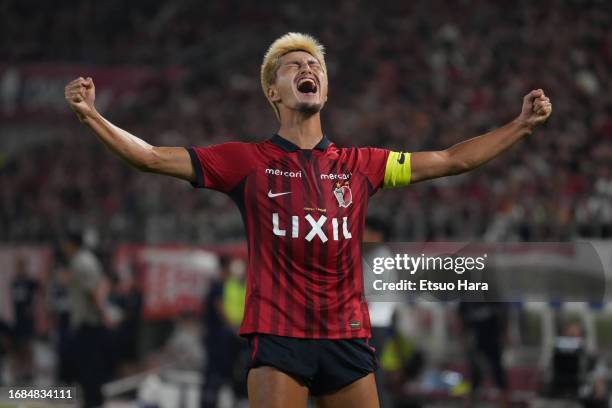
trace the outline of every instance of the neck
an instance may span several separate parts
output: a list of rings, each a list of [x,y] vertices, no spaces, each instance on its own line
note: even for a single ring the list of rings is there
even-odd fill
[[[277,134],[293,143],[302,149],[313,149],[323,137],[320,118],[320,113],[313,114],[307,116],[298,112],[291,112],[289,115],[281,114],[281,125]]]

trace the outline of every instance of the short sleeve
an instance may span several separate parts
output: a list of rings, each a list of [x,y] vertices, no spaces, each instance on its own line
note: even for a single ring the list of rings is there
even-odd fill
[[[369,147],[358,148],[358,165],[359,171],[367,177],[371,187],[371,194],[377,191],[382,185],[384,180],[386,163],[390,152],[389,150]]]
[[[251,143],[230,142],[204,147],[187,147],[196,176],[196,181],[191,184],[197,188],[208,188],[223,192],[228,193],[245,177],[249,174],[254,165],[254,155]]]

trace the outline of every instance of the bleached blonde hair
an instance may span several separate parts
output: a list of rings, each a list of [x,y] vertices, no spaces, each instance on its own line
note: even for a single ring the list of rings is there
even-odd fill
[[[324,57],[325,51],[323,45],[310,35],[301,33],[290,32],[280,37],[273,42],[265,54],[261,67],[261,83],[262,89],[266,98],[273,108],[277,118],[280,122],[280,113],[278,107],[270,99],[268,95],[269,86],[275,82],[277,71],[280,65],[280,58],[289,53],[295,51],[303,51],[312,55],[320,64],[326,77],[327,77],[327,70]]]

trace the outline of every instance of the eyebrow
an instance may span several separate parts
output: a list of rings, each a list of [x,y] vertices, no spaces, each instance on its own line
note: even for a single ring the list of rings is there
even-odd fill
[[[319,61],[313,58],[314,59],[309,59],[306,61],[308,65],[309,64],[320,64]],[[301,61],[296,60],[292,60],[284,63],[285,65],[294,64],[301,64]]]

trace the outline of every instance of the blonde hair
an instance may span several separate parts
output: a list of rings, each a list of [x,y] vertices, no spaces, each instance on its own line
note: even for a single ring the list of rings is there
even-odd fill
[[[295,51],[303,51],[309,53],[318,61],[322,68],[325,75],[327,76],[327,70],[324,57],[324,46],[313,37],[307,34],[291,32],[280,37],[273,42],[265,54],[261,67],[261,85],[265,96],[273,108],[278,120],[280,120],[280,113],[277,106],[269,99],[268,92],[269,86],[276,81],[276,74],[280,64],[280,58],[289,53]]]

